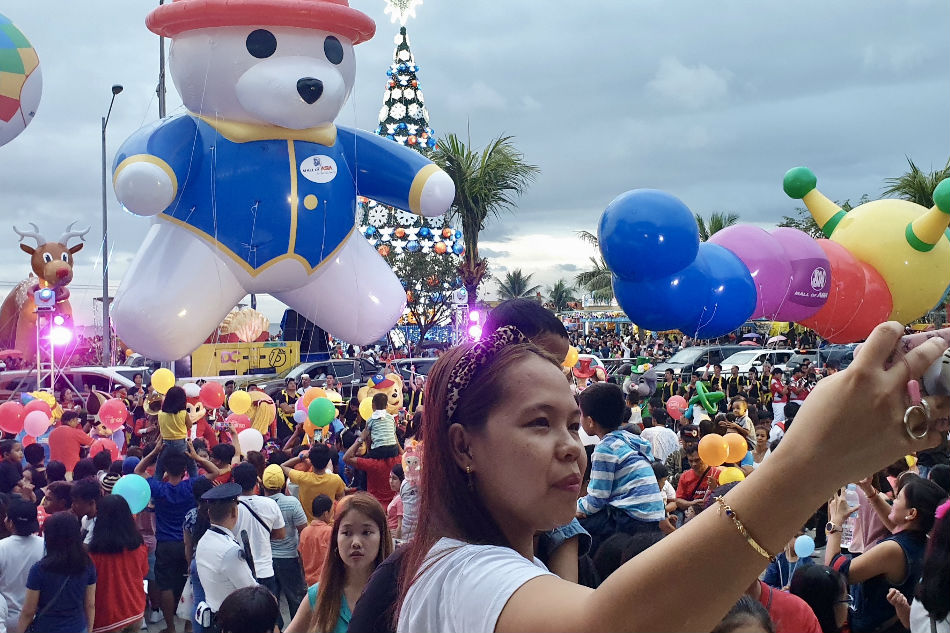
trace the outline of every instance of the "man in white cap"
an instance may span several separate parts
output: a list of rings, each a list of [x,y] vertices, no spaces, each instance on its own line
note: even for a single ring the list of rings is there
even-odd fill
[[[302,397],[304,393],[311,385],[311,378],[309,374],[304,373],[300,375],[299,380],[299,387],[296,392],[298,397]]]

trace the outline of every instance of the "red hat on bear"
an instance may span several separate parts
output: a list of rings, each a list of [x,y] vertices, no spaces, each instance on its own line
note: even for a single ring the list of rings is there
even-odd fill
[[[204,28],[235,26],[268,26],[306,28],[330,32],[341,36],[356,44],[371,39],[375,33],[375,23],[371,18],[358,10],[350,7],[347,0],[174,0],[170,3],[159,6],[147,16],[146,25],[152,32],[165,37],[173,37],[186,31]]]

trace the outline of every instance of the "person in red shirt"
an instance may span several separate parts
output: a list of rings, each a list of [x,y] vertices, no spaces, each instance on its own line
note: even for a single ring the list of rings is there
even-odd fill
[[[80,457],[81,446],[88,446],[93,443],[93,439],[79,427],[80,415],[74,411],[64,411],[59,426],[51,432],[49,438],[50,460],[61,461],[66,467],[67,475],[71,474]]]
[[[759,601],[767,610],[774,625],[775,633],[823,633],[817,618],[808,603],[797,596],[772,587],[757,578],[745,593],[751,597]]]
[[[388,483],[392,467],[401,462],[403,449],[397,444],[398,455],[384,459],[374,459],[357,457],[356,452],[363,443],[369,440],[369,427],[367,426],[360,437],[348,448],[343,457],[344,463],[354,468],[365,471],[367,475],[367,492],[376,498],[386,508],[396,494]]]
[[[148,573],[148,552],[142,536],[136,526],[127,501],[120,496],[108,494],[100,498],[97,503],[97,521],[93,529],[88,549],[97,573],[94,625],[93,631],[115,631],[138,630],[145,609],[146,597],[142,581]]]
[[[682,473],[677,484],[675,504],[677,509],[677,513],[683,513],[683,523],[702,510],[708,491],[718,486],[719,467],[711,467],[705,464],[699,455],[698,444],[687,444],[684,449],[689,463],[690,469]]]
[[[772,399],[773,419],[774,423],[785,422],[785,414],[784,409],[785,405],[789,400],[789,391],[784,382],[784,372],[780,368],[776,368],[771,371],[770,391]]]

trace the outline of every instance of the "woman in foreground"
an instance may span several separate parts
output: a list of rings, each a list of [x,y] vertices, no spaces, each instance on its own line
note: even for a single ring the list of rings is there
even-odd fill
[[[578,436],[579,411],[555,360],[524,340],[516,330],[503,327],[487,340],[453,349],[443,355],[430,373],[423,431],[429,457],[422,475],[421,522],[400,580],[398,631],[416,633],[431,631],[624,631],[711,630],[766,565],[833,490],[893,461],[896,457],[935,445],[946,426],[948,399],[927,397],[934,419],[926,438],[913,441],[901,421],[910,403],[906,384],[920,375],[947,347],[939,337],[929,340],[884,370],[904,330],[898,323],[884,323],[874,331],[849,369],[822,381],[811,394],[782,445],[749,479],[729,492],[718,504],[617,570],[595,591],[557,578],[533,558],[533,534],[568,522],[573,514],[586,458]],[[717,586],[683,610],[679,570],[690,575],[692,587]]]

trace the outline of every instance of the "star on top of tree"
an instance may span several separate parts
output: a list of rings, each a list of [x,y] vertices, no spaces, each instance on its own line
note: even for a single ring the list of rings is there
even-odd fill
[[[385,9],[385,13],[391,16],[391,21],[395,23],[398,19],[403,27],[405,26],[409,18],[416,18],[415,10],[417,6],[422,4],[423,0],[385,0],[387,4]]]

